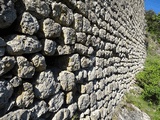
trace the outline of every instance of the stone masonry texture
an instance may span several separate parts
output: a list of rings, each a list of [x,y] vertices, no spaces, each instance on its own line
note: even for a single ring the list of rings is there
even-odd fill
[[[111,120],[115,108],[120,102],[122,97],[129,88],[132,83],[136,73],[143,69],[143,65],[146,57],[145,28],[144,11],[144,0],[0,0],[0,120],[70,120],[75,117],[79,120]]]

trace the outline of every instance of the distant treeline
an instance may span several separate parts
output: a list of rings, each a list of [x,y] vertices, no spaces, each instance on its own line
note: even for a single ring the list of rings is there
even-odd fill
[[[152,10],[148,10],[147,12],[146,10],[145,16],[147,24],[147,30],[150,34],[153,39],[158,41],[160,44],[160,13],[158,14],[157,14]]]

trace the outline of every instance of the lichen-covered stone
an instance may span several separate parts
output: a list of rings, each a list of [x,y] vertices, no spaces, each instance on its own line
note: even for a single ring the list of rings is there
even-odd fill
[[[78,109],[81,111],[83,111],[87,109],[90,104],[90,99],[88,94],[85,94],[81,95],[78,99]]]
[[[19,35],[10,35],[9,37],[8,35],[7,49],[6,47],[7,52],[11,55],[16,55],[29,54],[38,52],[42,50],[42,46],[40,42],[41,41],[38,41],[37,37],[33,36]]]
[[[30,113],[25,109],[18,109],[18,110],[10,112],[2,117],[1,116],[0,120],[30,120]]]
[[[73,101],[73,92],[68,92],[66,95],[66,104],[71,104]]]
[[[83,16],[81,14],[75,13],[74,16],[74,25],[73,25],[75,30],[78,32],[81,32],[83,28]]]
[[[12,95],[13,91],[13,87],[12,86],[8,81],[4,80],[0,80],[0,109],[2,109],[7,103],[9,99]]]
[[[86,33],[91,33],[92,30],[90,21],[86,18],[84,16],[83,19],[83,26],[82,31]]]
[[[6,56],[2,58],[0,58],[0,76],[1,76],[11,70],[14,66],[16,62],[15,58],[11,56]]]
[[[47,19],[43,19],[45,20],[41,23],[42,25],[40,29],[41,29],[41,33],[39,34],[43,34],[40,36],[44,37],[42,36],[44,35],[45,38],[49,38],[49,39],[57,37],[59,37],[61,34],[62,29],[60,24],[57,23],[53,20],[49,18],[45,18]]]
[[[31,118],[35,120],[39,119],[40,117],[48,111],[48,108],[46,102],[42,100],[43,101],[38,101],[34,103],[32,108],[28,110],[31,114]]]
[[[22,79],[20,77],[16,76],[14,77],[9,81],[10,83],[13,87],[17,87],[22,84]]]
[[[37,0],[23,0],[24,6],[25,4],[25,9],[33,14],[39,19],[43,17],[46,18],[44,17],[48,17],[51,11],[49,6],[45,1]]]
[[[39,24],[36,18],[33,16],[28,12],[24,12],[20,18],[19,19],[19,23],[21,23],[17,25],[20,25],[18,27],[18,31],[25,34],[32,35],[36,33],[37,33],[37,32],[39,29]]]
[[[16,59],[17,63],[17,67],[16,72],[18,76],[18,77],[23,78],[32,78],[35,72],[35,68],[33,66],[26,58],[22,56],[18,56]]]
[[[66,45],[58,45],[57,48],[57,54],[60,55],[69,55],[73,53],[74,52],[74,48],[72,46]]]
[[[60,109],[55,115],[52,119],[53,120],[65,120],[69,119],[70,111],[66,108],[62,108],[64,109]]]
[[[51,98],[49,102],[48,101],[49,107],[49,111],[52,112],[56,112],[61,108],[64,103],[64,93],[62,92],[60,92],[58,93],[52,97]]]
[[[42,40],[43,48],[43,54],[47,56],[51,56],[55,54],[57,45],[55,41],[48,39],[44,39]]]
[[[70,45],[75,44],[76,40],[76,33],[74,29],[68,27],[64,27],[62,28],[64,40],[64,44],[70,44],[68,45],[72,44]]]
[[[81,55],[87,55],[88,51],[88,47],[85,46],[81,44],[76,43],[75,46],[75,51]]]
[[[51,70],[47,70],[42,72],[41,72],[36,79],[35,82],[34,92],[36,97],[40,99],[43,99],[47,98],[52,95],[56,94],[59,90],[60,89],[60,85],[57,83],[56,82],[54,78],[54,76]]]
[[[57,22],[65,26],[70,26],[73,22],[73,17],[74,19],[73,14],[73,13],[71,9],[70,9],[64,4],[53,2],[51,6],[52,6],[52,18]]]
[[[15,20],[17,16],[16,14],[16,10],[14,8],[14,4],[12,0],[1,0],[0,9],[1,7],[0,14],[1,14],[0,19],[0,27],[1,29],[9,27]]]
[[[69,57],[69,61],[67,69],[69,71],[75,71],[80,69],[80,61],[79,54],[75,54]]]
[[[70,118],[72,118],[75,114],[76,111],[78,107],[76,102],[68,106],[68,108],[70,111]]]
[[[58,78],[62,87],[62,89],[66,91],[70,91],[74,89],[75,85],[75,75],[71,72],[67,71],[63,71],[59,73],[59,77]]]
[[[46,70],[47,65],[46,64],[45,57],[41,54],[38,53],[34,55],[31,57],[31,60],[34,66],[36,71],[40,72]]]
[[[90,59],[86,57],[82,57],[81,60],[81,67],[84,68],[89,67],[93,65],[93,61]]]
[[[76,35],[76,42],[83,44],[87,41],[87,37],[85,33],[77,32]]]
[[[32,84],[27,82],[26,82],[24,83],[23,84],[23,88],[21,90],[17,91],[21,93],[17,96],[16,101],[16,105],[20,108],[26,108],[32,104],[34,100],[34,96]]]

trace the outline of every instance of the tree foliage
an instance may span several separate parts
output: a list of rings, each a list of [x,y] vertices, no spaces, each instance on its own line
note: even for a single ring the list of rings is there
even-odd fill
[[[151,35],[151,37],[155,40],[157,40],[160,44],[160,13],[158,14],[157,14],[152,10],[148,10],[150,11],[146,11],[145,15],[147,26],[147,30]]]

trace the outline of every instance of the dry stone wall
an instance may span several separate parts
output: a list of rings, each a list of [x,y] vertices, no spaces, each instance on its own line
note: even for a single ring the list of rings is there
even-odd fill
[[[130,86],[136,73],[143,68],[143,64],[146,56],[144,30],[145,26],[143,0],[0,0],[0,120],[70,120],[73,118],[83,120],[110,120],[115,107],[120,101],[125,92]]]

